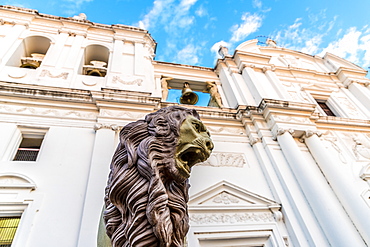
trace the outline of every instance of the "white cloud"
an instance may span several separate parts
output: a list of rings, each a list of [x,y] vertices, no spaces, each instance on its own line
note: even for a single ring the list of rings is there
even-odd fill
[[[366,34],[370,31],[367,27],[365,30],[359,30],[355,27],[350,27],[347,31],[341,38],[337,40],[332,42],[322,51],[320,55],[324,55],[327,52],[329,52],[346,59],[354,63],[364,67],[370,66],[370,34]]]
[[[197,54],[200,49],[200,47],[195,46],[192,44],[188,44],[188,45],[178,52],[176,57],[178,62],[184,64],[198,64],[199,60],[199,58]]]
[[[200,17],[202,17],[208,15],[208,13],[206,9],[202,6],[198,8],[195,12],[196,15]]]
[[[79,14],[79,10],[80,11],[82,6],[87,3],[90,2],[94,1],[92,0],[62,0],[67,4],[62,4],[63,8],[64,6],[64,10],[63,12],[68,15],[71,16],[75,14]]]
[[[324,33],[320,32],[316,32],[311,29],[303,28],[303,23],[302,18],[297,18],[292,25],[288,26],[285,30],[281,30],[276,33],[272,38],[277,42],[278,46],[285,47],[293,50],[297,50],[306,53],[311,54],[315,54],[321,49],[319,48],[323,41]],[[324,25],[331,27],[332,23],[326,24]]]
[[[262,2],[259,0],[253,0],[253,7],[257,8],[261,8],[262,6]]]
[[[161,16],[166,8],[172,4],[173,0],[155,0],[153,4],[153,8],[145,15],[143,19],[139,21],[136,25],[137,26],[143,29],[147,29],[156,22],[159,17],[161,17]]]
[[[240,25],[236,25],[232,26],[231,30],[233,33],[230,42],[237,42],[242,40],[252,33],[256,32],[262,24],[262,17],[257,14],[251,14],[247,12],[246,14],[245,12],[241,18],[242,22],[243,21]]]
[[[187,8],[186,10],[187,10],[198,1],[196,0],[182,0],[180,4],[180,6]]]

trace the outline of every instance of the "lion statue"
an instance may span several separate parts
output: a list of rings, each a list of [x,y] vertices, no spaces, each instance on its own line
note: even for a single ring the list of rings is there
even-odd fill
[[[199,114],[194,110],[176,106],[171,106],[145,116],[145,120],[139,120],[125,126],[120,133],[120,142],[112,159],[111,168],[105,193],[105,210],[103,214],[105,229],[113,247],[144,246],[177,247],[184,246],[184,239],[189,228],[187,206],[189,185],[188,180],[192,166],[207,159],[212,151],[213,147],[209,132],[199,119]]]

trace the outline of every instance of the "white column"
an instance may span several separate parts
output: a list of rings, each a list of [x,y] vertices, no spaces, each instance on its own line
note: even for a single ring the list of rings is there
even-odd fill
[[[253,69],[249,67],[245,67],[242,74],[243,78],[255,100],[255,101],[259,103],[260,101],[268,95],[264,90],[263,86],[259,82],[258,78],[257,78]]]
[[[96,128],[97,130],[95,140],[89,176],[86,190],[85,199],[82,215],[80,231],[79,235],[78,246],[82,247],[87,246],[92,247],[97,245],[97,235],[101,212],[104,202],[104,192],[109,172],[110,163],[115,149],[115,131],[108,128],[111,126],[104,126],[97,123]]]
[[[265,69],[264,72],[267,78],[268,78],[272,85],[275,90],[280,97],[282,99],[286,100],[291,99],[291,97],[287,91],[286,91],[284,86],[282,84],[279,79],[274,72],[268,69]]]
[[[81,56],[80,58],[81,50],[83,50],[82,45],[85,39],[85,37],[81,35],[77,35],[72,39],[74,39],[71,47],[68,54],[68,57],[66,57],[65,61],[59,61],[61,62],[59,63],[64,65],[64,68],[68,68],[72,69],[80,65],[81,61]],[[65,48],[64,46],[63,49]]]
[[[304,159],[304,156],[289,131],[279,129],[277,135],[277,139],[286,158],[292,170],[316,217],[331,245],[332,246],[366,246],[350,220],[347,216],[339,202],[326,182],[323,178],[317,177],[317,169]]]
[[[114,46],[110,65],[109,66],[111,72],[117,73],[121,73],[122,71],[122,66],[124,62],[123,59],[124,41],[119,39],[115,39],[114,42]]]
[[[11,49],[14,44],[19,44],[16,42],[24,30],[26,30],[27,26],[24,24],[15,24],[6,34],[6,35],[4,38],[0,39],[0,48],[1,46],[0,53],[0,62],[1,64],[2,60],[7,53],[8,52],[10,51],[15,52],[13,51],[15,50]]]
[[[366,110],[370,110],[370,90],[369,90],[364,86],[357,84],[359,83],[353,82],[348,87],[349,91],[368,109]]]
[[[274,166],[271,161],[260,138],[252,138],[250,137],[254,152],[263,170],[271,188],[278,198],[277,199],[282,205],[282,210],[284,217],[284,222],[289,233],[290,240],[294,246],[306,247],[313,246],[326,246],[328,242],[312,214],[306,213],[310,210],[307,205],[301,205],[306,202],[299,200],[297,195],[299,188],[295,187],[296,183],[293,178],[289,179],[290,172],[289,167],[285,167],[279,162],[279,167]]]
[[[360,196],[361,192],[354,187],[353,182],[348,176],[350,175],[345,173],[336,167],[342,162],[334,155],[330,155],[330,154],[316,134],[309,133],[305,139],[305,143],[322,171],[345,209],[365,241],[370,244],[370,208]]]
[[[56,38],[57,39],[55,43],[51,45],[44,60],[42,61],[42,65],[45,66],[56,66],[58,61],[62,54],[61,51],[63,51],[64,46],[68,37],[68,34],[66,33],[61,33],[57,35]]]
[[[217,66],[220,66],[219,73],[219,77],[220,79],[223,83],[223,90],[230,106],[232,107],[236,107],[239,105],[246,105],[247,103],[243,98],[242,96],[243,92],[238,85],[233,79],[228,71],[228,69],[225,63],[221,63]]]
[[[134,75],[143,75],[144,73],[144,51],[143,53],[144,46],[143,48],[144,44],[143,43],[135,42],[134,45],[135,52],[134,56]]]
[[[0,142],[0,161],[7,161],[11,158],[13,158],[9,156],[19,147],[15,146],[20,144],[17,142],[17,138],[14,138],[15,135],[19,136],[20,139],[21,134],[19,130],[17,134],[17,126],[16,124],[8,123],[0,123],[0,137],[1,135]]]

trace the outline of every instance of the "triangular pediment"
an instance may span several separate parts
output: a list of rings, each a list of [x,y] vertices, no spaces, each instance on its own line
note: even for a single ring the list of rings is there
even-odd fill
[[[194,195],[190,198],[189,205],[190,208],[208,207],[238,207],[263,208],[280,207],[280,205],[274,201],[257,194],[249,191],[226,181],[222,181]]]

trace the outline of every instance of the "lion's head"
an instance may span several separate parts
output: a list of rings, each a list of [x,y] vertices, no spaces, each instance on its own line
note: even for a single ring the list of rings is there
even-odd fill
[[[106,231],[111,240],[113,246],[183,246],[184,238],[188,230],[188,215],[187,211],[188,191],[188,180],[192,166],[207,159],[213,149],[213,145],[206,127],[202,124],[196,111],[177,106],[171,106],[147,115],[145,119],[126,125],[120,133],[120,142],[112,160],[110,173],[106,189],[104,218],[106,226]]]

